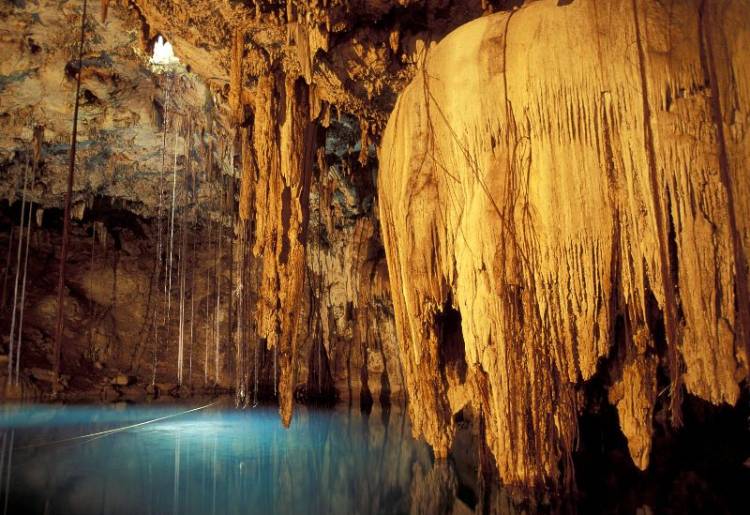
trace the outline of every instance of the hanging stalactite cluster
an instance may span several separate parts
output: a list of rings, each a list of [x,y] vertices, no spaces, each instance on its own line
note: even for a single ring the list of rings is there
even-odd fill
[[[733,196],[747,190],[748,139],[733,124],[748,108],[747,53],[739,50],[747,39],[748,3],[704,1],[670,6],[648,0],[600,2],[579,0],[561,10],[552,2],[532,2],[522,9],[472,21],[445,38],[427,58],[422,72],[401,95],[384,135],[379,179],[380,207],[400,343],[415,430],[430,442],[438,455],[447,455],[456,436],[455,414],[470,406],[483,417],[485,443],[504,483],[571,490],[573,483],[572,457],[578,437],[578,417],[586,408],[585,387],[603,383],[635,466],[645,470],[651,458],[652,438],[658,423],[679,429],[684,392],[713,403],[736,404],[748,375],[748,209]]]

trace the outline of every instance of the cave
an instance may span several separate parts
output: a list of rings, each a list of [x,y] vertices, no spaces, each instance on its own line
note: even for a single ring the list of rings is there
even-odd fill
[[[745,513],[750,482],[750,22],[748,0],[391,0],[329,1],[21,0],[0,4],[0,467],[0,506],[6,514],[148,513]]]

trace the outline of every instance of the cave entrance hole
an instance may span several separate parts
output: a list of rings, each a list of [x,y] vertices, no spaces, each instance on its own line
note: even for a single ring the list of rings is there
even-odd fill
[[[148,61],[152,71],[157,74],[162,73],[182,73],[190,70],[183,65],[174,53],[174,46],[161,35],[159,35],[150,42],[149,49],[151,52],[151,56]]]

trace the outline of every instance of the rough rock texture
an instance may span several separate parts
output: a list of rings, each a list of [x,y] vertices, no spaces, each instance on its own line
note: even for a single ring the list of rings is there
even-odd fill
[[[383,135],[379,180],[380,210],[402,360],[415,432],[427,438],[438,456],[446,455],[456,431],[452,417],[469,401],[486,419],[486,440],[502,479],[509,484],[558,486],[570,477],[570,456],[576,441],[578,412],[583,404],[576,387],[597,374],[606,381],[636,466],[648,466],[654,408],[669,403],[672,423],[678,425],[682,390],[713,403],[735,403],[748,372],[748,254],[750,250],[749,161],[750,65],[748,58],[750,4],[746,1],[662,2],[639,0],[553,2],[531,2],[519,10],[488,16],[464,25],[440,42],[400,98]]]
[[[305,353],[299,364],[308,370],[308,384],[314,393],[318,387],[319,370],[327,367],[322,361],[327,357],[332,381],[341,399],[359,400],[362,407],[375,400],[388,403],[390,399],[402,396],[402,381],[387,271],[377,215],[374,184],[378,164],[370,155],[366,166],[359,160],[362,150],[357,121],[352,116],[342,116],[332,120],[326,132],[325,147],[319,151],[316,171],[321,175],[314,181],[310,204],[311,215],[307,259],[311,276],[308,282],[312,315],[307,317],[313,354]],[[324,347],[326,352],[317,356],[317,339]],[[366,153],[375,153],[372,146]]]
[[[164,393],[176,387],[178,340],[177,294],[173,294],[170,322],[154,333],[153,319],[163,317],[164,304],[163,291],[154,281],[155,227],[146,220],[123,209],[95,205],[74,228],[71,239],[70,272],[67,279],[64,344],[62,348],[63,370],[71,377],[65,397],[99,398],[144,397],[152,379]],[[48,382],[38,381],[32,367],[49,371],[57,303],[56,276],[59,254],[61,214],[60,210],[48,210],[39,219],[43,224],[32,228],[21,359],[21,377],[31,376],[42,391],[48,390]],[[180,240],[183,226],[189,243],[187,252],[175,258],[175,262],[188,262],[195,275],[187,296],[189,312],[191,298],[195,304],[194,316],[186,322],[184,365],[184,385],[199,390],[217,383],[213,360],[214,342],[209,337],[214,327],[213,318],[205,316],[205,304],[215,302],[213,275],[216,257],[204,236],[188,224],[177,227],[177,236]],[[12,263],[8,279],[2,274],[4,289],[1,339],[7,347],[13,276],[16,268]],[[137,384],[131,389],[108,387],[121,374],[136,377]],[[7,237],[3,233],[0,248],[8,249]],[[12,222],[2,214],[0,221],[6,227]],[[0,375],[5,375],[7,367],[2,367]]]
[[[186,295],[184,330],[194,329],[194,386],[242,387],[242,399],[257,388],[267,398],[283,392],[285,417],[288,421],[294,390],[320,381],[308,365],[315,348],[327,349],[316,362],[332,363],[327,375],[341,397],[401,390],[387,278],[373,201],[374,146],[367,141],[376,126],[366,119],[384,119],[395,98],[394,86],[408,79],[410,43],[398,51],[404,61],[378,42],[390,34],[388,26],[377,31],[379,39],[350,39],[372,31],[349,23],[336,29],[341,34],[335,67],[349,78],[336,81],[338,109],[317,97],[324,86],[310,83],[313,61],[302,45],[322,46],[298,24],[287,25],[278,19],[255,22],[254,10],[240,4],[186,6],[172,3],[110,3],[105,22],[102,3],[89,1],[86,24],[76,178],[74,185],[74,231],[67,286],[66,337],[63,347],[64,369],[97,378],[128,371],[138,375],[140,389],[152,382],[175,385],[178,375],[180,290]],[[58,236],[69,149],[76,71],[76,30],[83,2],[43,2],[7,3],[0,7],[3,53],[11,58],[0,62],[0,116],[4,122],[0,143],[0,204],[3,295],[2,339],[9,335],[24,172],[39,145],[36,176],[29,182],[27,197],[35,206],[28,266],[32,277],[25,306],[45,305],[48,313],[26,309],[22,343],[39,351],[22,357],[22,370],[47,367],[53,318]],[[305,257],[306,232],[320,234],[321,217],[309,221],[310,182],[325,177],[327,239],[332,245],[317,264]],[[169,69],[152,66],[148,59],[159,29],[166,32],[183,64]],[[390,84],[376,102],[365,101],[364,79]],[[340,195],[367,202],[355,215],[333,207]],[[333,118],[359,104],[361,123],[350,116],[345,132]],[[315,338],[301,321],[320,311],[322,319]],[[347,159],[347,168],[329,175],[327,159],[333,164]],[[370,305],[377,303],[377,325],[367,324]],[[92,392],[91,385],[72,381],[70,388]],[[183,377],[188,377],[188,348],[183,350]],[[316,280],[317,301],[309,295],[311,280]],[[184,287],[180,278],[183,262],[189,267]],[[334,141],[339,150],[326,152],[326,141]],[[154,347],[159,362],[153,377]],[[356,242],[349,240],[358,222]],[[348,262],[357,251],[361,262]],[[228,17],[211,17],[217,9]],[[356,164],[370,157],[370,166]],[[345,273],[347,288],[339,288]],[[315,159],[317,151],[330,158]]]
[[[159,202],[159,172],[163,169],[163,129],[166,117],[169,135],[167,151],[184,154],[187,144],[187,117],[193,115],[192,135],[194,168],[205,169],[206,148],[218,148],[217,140],[225,138],[220,126],[213,126],[211,120],[220,116],[214,104],[213,95],[202,80],[188,73],[156,74],[148,65],[148,49],[140,46],[140,21],[132,10],[111,8],[106,23],[102,22],[99,2],[90,2],[87,19],[87,36],[84,48],[78,138],[77,174],[74,189],[74,211],[80,214],[95,196],[114,198],[133,213],[155,216]],[[79,27],[81,5],[77,2],[43,1],[18,7],[11,2],[4,3],[0,9],[4,30],[0,50],[6,58],[0,64],[0,113],[3,129],[0,139],[0,164],[7,172],[0,177],[0,198],[11,199],[20,194],[24,167],[27,161],[34,127],[43,127],[42,164],[39,175],[31,187],[33,201],[49,207],[61,207],[66,186],[77,62],[76,48],[78,33],[70,27]],[[212,189],[204,187],[195,192],[199,199],[209,199]],[[190,199],[180,187],[177,205],[184,206]],[[184,176],[185,158],[179,155],[180,177]],[[221,163],[222,156],[217,152],[212,161]],[[172,140],[178,127],[177,141]]]
[[[174,385],[190,366],[178,341],[193,342],[193,386],[236,388],[238,403],[279,398],[284,422],[290,421],[293,399],[358,399],[363,409],[406,392],[416,432],[425,436],[442,457],[455,447],[456,420],[477,424],[481,472],[495,464],[505,482],[529,485],[567,485],[579,414],[593,404],[591,390],[615,407],[635,465],[648,466],[654,420],[678,422],[684,392],[717,403],[735,403],[747,371],[750,183],[747,179],[748,135],[747,1],[528,1],[522,9],[489,15],[525,3],[519,0],[230,1],[134,0],[88,4],[72,244],[68,278],[63,373],[69,377],[67,394],[100,389],[104,398],[164,390],[187,393]],[[57,258],[77,63],[74,58],[81,1],[6,1],[0,8],[0,258],[3,286],[0,336],[7,350],[24,172],[34,171],[27,193],[33,218],[21,368],[22,396],[48,389]],[[148,63],[158,35],[172,42],[182,65],[167,72]],[[454,490],[456,482],[447,470],[419,480]],[[378,164],[375,150],[393,108]],[[440,42],[451,30],[483,15]]]
[[[314,135],[315,126],[311,122],[307,85],[301,80],[288,79],[277,83],[273,73],[260,77],[255,106],[254,146],[259,174],[255,189],[255,208],[256,230],[253,254],[261,258],[262,274],[260,285],[262,295],[256,310],[257,335],[271,348],[278,346],[280,408],[284,424],[288,425],[291,421],[296,374],[297,335],[300,307],[304,292],[306,236],[309,214],[309,185],[311,178]],[[276,109],[284,109],[283,124],[277,127]]]
[[[179,56],[191,64],[192,69],[211,82],[227,84],[231,82],[233,40],[240,34],[246,54],[245,73],[242,78],[243,98],[251,98],[259,76],[265,74],[265,60],[279,64],[290,77],[303,77],[308,84],[315,86],[313,94],[316,101],[325,102],[366,121],[373,131],[383,127],[397,94],[411,78],[414,64],[430,44],[461,24],[477,17],[495,6],[518,3],[514,1],[401,0],[397,2],[378,0],[333,0],[325,2],[314,0],[292,0],[282,3],[265,0],[249,2],[219,2],[203,0],[188,3],[181,0],[134,0],[130,3],[138,10],[145,21],[144,37],[147,41],[161,33],[174,42]]]
[[[166,74],[149,64],[148,49],[140,46],[140,20],[134,11],[112,7],[104,23],[100,3],[89,2],[81,81],[77,163],[73,199],[75,221],[66,296],[64,366],[86,380],[128,370],[140,375],[140,388],[153,381],[176,384],[178,275],[182,262],[192,261],[197,275],[189,295],[201,307],[212,295],[206,272],[217,262],[215,241],[205,231],[218,215],[217,197],[227,163],[222,126],[213,122],[222,116],[203,80],[179,67]],[[3,257],[13,248],[13,260],[3,260],[2,339],[7,347],[10,326],[24,171],[32,160],[36,172],[29,179],[26,198],[33,206],[22,360],[23,366],[47,367],[56,302],[54,281],[59,257],[60,210],[66,185],[77,61],[74,56],[81,3],[29,2],[4,4],[0,8],[3,27],[1,72],[0,115],[4,121],[0,144],[0,183]],[[172,253],[173,290],[170,320],[154,330],[154,321],[163,317],[166,294],[158,294],[166,280],[167,252]],[[179,241],[202,240],[194,257],[181,252]],[[89,382],[71,382],[71,386],[83,393],[95,391]],[[159,338],[157,374],[153,375],[154,338]],[[197,311],[194,327],[212,325]],[[196,341],[195,370],[200,355],[202,377],[204,353],[198,351]],[[174,190],[174,224],[170,223],[170,204]],[[216,371],[211,369],[211,382],[218,382]],[[175,236],[169,249],[170,225]],[[186,377],[189,357],[184,353]]]

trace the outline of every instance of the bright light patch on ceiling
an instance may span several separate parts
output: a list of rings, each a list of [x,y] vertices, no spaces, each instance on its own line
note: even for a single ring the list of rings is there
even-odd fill
[[[154,46],[154,51],[151,60],[152,64],[164,66],[172,66],[180,63],[174,53],[171,43],[167,42],[160,35]]]

